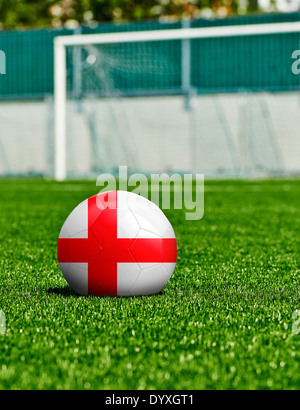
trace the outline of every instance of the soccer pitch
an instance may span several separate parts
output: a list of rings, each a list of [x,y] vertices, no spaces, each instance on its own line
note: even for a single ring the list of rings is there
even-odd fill
[[[56,256],[57,238],[62,225],[68,215],[79,202],[98,192],[95,182],[77,181],[59,183],[50,181],[25,180],[1,180],[0,221],[1,242],[0,253],[0,309],[5,315],[5,332],[0,333],[0,389],[226,389],[298,389],[300,384],[300,327],[293,312],[300,309],[299,259],[300,189],[299,180],[257,181],[206,181],[205,186],[205,215],[201,221],[185,221],[184,210],[164,211],[175,229],[178,246],[178,262],[172,278],[160,294],[145,297],[79,297],[69,288],[60,271]]]

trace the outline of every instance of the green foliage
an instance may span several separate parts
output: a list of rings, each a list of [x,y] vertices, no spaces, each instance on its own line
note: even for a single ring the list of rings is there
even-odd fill
[[[17,0],[0,0],[0,25],[4,28],[26,27],[45,26],[51,24],[48,11],[51,1],[25,0],[27,1]]]
[[[162,17],[176,19],[185,17],[192,18],[201,17],[203,9],[211,10],[211,15],[222,16],[222,17],[238,13],[245,13],[247,10],[252,12],[258,10],[258,5],[257,0],[249,0],[246,4],[246,9],[239,10],[239,0],[137,0],[133,1],[129,0],[45,0],[41,1],[37,0],[0,0],[0,27],[4,28],[60,26],[70,21],[82,24],[87,24],[96,21],[118,22],[144,20],[161,18]]]

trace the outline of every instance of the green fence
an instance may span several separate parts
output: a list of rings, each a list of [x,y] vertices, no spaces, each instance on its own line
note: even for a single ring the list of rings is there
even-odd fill
[[[237,91],[242,89],[251,90],[291,90],[299,88],[299,76],[292,75],[291,68],[292,61],[291,56],[293,51],[300,48],[300,38],[298,34],[268,36],[267,42],[264,36],[195,40],[191,42],[191,85],[200,92],[218,92]],[[6,53],[6,75],[0,76],[0,99],[39,99],[53,93],[53,38],[58,35],[74,35],[77,30],[55,30],[46,29],[42,30],[0,32],[0,49]],[[175,64],[177,59],[178,72],[168,73],[153,79],[141,71],[124,76],[121,83],[116,85],[120,90],[143,92],[152,89],[176,89],[181,86],[181,42],[168,42],[164,45],[160,44],[152,45],[156,49],[154,54],[158,65],[162,56],[170,55]],[[191,27],[199,27],[299,21],[300,13],[268,15],[210,20],[199,19],[191,22]],[[184,24],[180,21],[173,23],[148,22],[117,25],[111,24],[100,24],[96,27],[80,27],[81,34],[179,28]],[[134,44],[128,47],[126,52],[134,56],[138,52]],[[69,82],[72,82],[72,68],[69,72]],[[90,85],[86,84],[86,91]]]

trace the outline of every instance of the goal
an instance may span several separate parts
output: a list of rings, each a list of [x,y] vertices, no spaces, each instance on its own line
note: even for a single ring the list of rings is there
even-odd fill
[[[291,72],[292,52],[299,47],[300,22],[193,28],[185,26],[180,29],[114,33],[106,34],[88,34],[56,37],[54,41],[55,71],[54,88],[55,180],[64,180],[68,177],[88,177],[104,171],[114,172],[121,165],[127,165],[131,171],[156,172],[199,172],[214,176],[239,176],[261,174],[283,174],[297,171],[299,154],[295,144],[300,123],[298,101],[299,79]]]

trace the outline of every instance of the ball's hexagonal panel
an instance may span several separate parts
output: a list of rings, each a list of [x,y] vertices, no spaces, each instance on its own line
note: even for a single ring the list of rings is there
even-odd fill
[[[140,265],[141,271],[132,287],[130,288],[130,292],[134,295],[147,295],[154,294],[160,292],[163,287],[165,286],[169,279],[169,278],[162,264],[150,264],[144,263]]]
[[[132,293],[130,291],[137,279],[140,274],[141,270],[139,264],[135,263],[119,263],[118,266],[117,277],[118,295],[121,296],[132,296]]]
[[[118,222],[117,227],[117,234],[118,238],[135,238],[137,237],[140,230],[140,227],[131,209],[127,208],[122,208],[117,210],[117,218]]]
[[[161,236],[157,234],[152,231],[151,231],[144,229],[140,229],[135,237],[141,239],[147,239],[145,238],[151,239],[149,238],[161,239]]]
[[[151,263],[151,262],[155,263],[155,261],[161,262],[163,260],[164,252],[164,243],[162,238],[154,238],[137,238],[130,244],[129,249],[137,263]]]
[[[168,278],[169,280],[172,275],[176,266],[176,263],[164,263],[162,264],[166,272]]]
[[[138,222],[141,229],[149,232],[152,232],[154,236],[157,235],[161,237],[168,237],[164,236],[170,226],[170,222],[168,220],[165,215],[157,205],[143,197],[139,196],[135,202],[134,198],[130,198],[128,201],[130,208]],[[174,233],[171,237],[175,238]]]
[[[69,284],[75,292],[81,295],[88,295],[88,263],[60,263],[59,265],[64,277]]]

